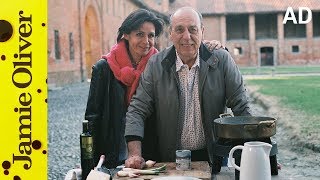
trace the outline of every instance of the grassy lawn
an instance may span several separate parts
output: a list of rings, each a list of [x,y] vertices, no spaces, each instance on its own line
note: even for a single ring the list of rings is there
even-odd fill
[[[276,74],[280,74],[299,73],[320,73],[320,66],[264,66],[262,67],[240,67],[240,70],[243,75],[247,75],[264,74],[272,74],[272,73]]]
[[[247,79],[245,84],[252,85],[256,85],[260,87],[258,91],[259,93],[278,97],[282,106],[287,107],[297,112],[305,115],[305,118],[294,121],[295,123],[299,123],[302,127],[301,131],[307,133],[314,132],[320,132],[320,76],[312,76],[278,77],[273,77],[261,79]]]

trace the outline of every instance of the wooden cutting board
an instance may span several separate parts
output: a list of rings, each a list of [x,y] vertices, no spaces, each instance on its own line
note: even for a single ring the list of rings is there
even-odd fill
[[[163,165],[163,164],[167,164],[167,167],[165,172],[158,175],[142,175],[137,178],[134,178],[136,180],[148,180],[154,178],[170,176],[180,176],[195,177],[201,179],[207,180],[211,179],[211,169],[207,161],[199,161],[197,162],[193,162],[191,163],[191,167],[192,169],[188,171],[180,171],[176,170],[176,167],[175,162],[160,163],[156,163],[155,167],[159,167]],[[133,178],[124,177],[118,177],[116,174],[113,178],[113,179],[124,180],[128,179],[132,179]]]

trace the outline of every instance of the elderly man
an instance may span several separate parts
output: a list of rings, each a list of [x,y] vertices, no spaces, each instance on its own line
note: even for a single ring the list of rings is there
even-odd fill
[[[159,161],[175,161],[175,151],[179,149],[189,149],[192,153],[192,160],[206,160],[212,163],[214,134],[212,129],[211,122],[221,114],[225,112],[227,107],[231,108],[235,116],[242,115],[250,115],[247,98],[242,77],[234,61],[228,52],[223,49],[216,50],[210,53],[207,48],[203,45],[202,40],[204,31],[201,14],[189,7],[184,7],[179,9],[171,15],[170,36],[170,40],[174,43],[172,46],[153,56],[148,63],[146,68],[141,77],[140,83],[135,95],[131,102],[126,115],[126,125],[125,134],[127,141],[129,154],[125,164],[127,167],[142,168],[146,164],[142,155],[141,142],[145,140],[148,136],[154,136],[151,146],[157,148],[158,154],[152,158]],[[152,123],[151,129],[147,135],[145,132],[145,124]],[[155,117],[154,122],[148,122],[144,120],[154,113]]]

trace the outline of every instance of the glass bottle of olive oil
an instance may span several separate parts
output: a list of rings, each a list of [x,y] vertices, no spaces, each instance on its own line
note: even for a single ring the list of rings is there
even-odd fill
[[[84,180],[86,179],[92,168],[93,169],[94,167],[93,148],[93,140],[92,136],[89,132],[89,125],[88,120],[84,120],[82,124],[83,126],[83,131],[80,136],[81,157],[82,178]]]

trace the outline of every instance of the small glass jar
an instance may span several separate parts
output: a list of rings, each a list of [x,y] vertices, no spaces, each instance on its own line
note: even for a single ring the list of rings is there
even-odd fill
[[[176,170],[191,170],[191,151],[189,150],[176,150]]]

